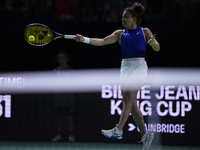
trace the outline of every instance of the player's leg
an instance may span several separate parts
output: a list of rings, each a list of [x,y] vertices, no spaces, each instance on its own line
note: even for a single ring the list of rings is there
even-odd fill
[[[154,137],[154,133],[147,132],[146,129],[144,121],[144,118],[142,113],[137,104],[137,91],[125,92],[127,91],[123,92],[124,105],[123,106],[122,114],[121,114],[119,123],[117,127],[118,127],[118,129],[122,130],[129,116],[130,112],[130,108],[132,108],[131,111],[132,116],[136,124],[140,131],[140,133],[142,137],[141,141],[143,144],[143,150],[148,150],[152,142]]]
[[[124,91],[123,94],[123,106],[119,121],[118,126],[110,130],[103,130],[101,131],[103,135],[109,138],[121,139],[122,137],[123,131],[122,131],[125,124],[131,112],[132,112],[134,100],[137,104],[137,98],[136,100],[137,92],[138,91]]]
[[[141,136],[144,136],[146,133],[146,129],[144,121],[144,118],[142,113],[137,104],[137,95],[136,97],[135,92],[131,92],[130,94],[132,95],[133,99],[132,104],[132,108],[131,112],[133,119],[135,122],[140,131]]]
[[[123,128],[129,116],[132,111],[134,102],[135,100],[137,103],[136,95],[137,97],[137,91],[131,91],[133,92],[127,91],[123,91],[123,107],[122,112],[120,116],[119,122],[117,127],[119,128],[117,129],[123,130]]]
[[[140,133],[142,137],[141,141],[143,144],[143,150],[148,150],[152,142],[154,137],[154,133],[147,132],[146,129],[144,121],[144,118],[142,113],[137,104],[137,92],[136,94],[134,90],[133,92],[130,92],[126,95],[129,95],[128,98],[129,96],[132,100],[132,109],[131,113],[134,120],[136,124],[140,131]],[[126,96],[125,94],[124,98]]]

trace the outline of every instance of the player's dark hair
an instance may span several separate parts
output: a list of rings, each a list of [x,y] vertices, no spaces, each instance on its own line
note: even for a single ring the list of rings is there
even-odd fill
[[[131,17],[136,17],[137,19],[137,20],[136,24],[139,25],[140,24],[142,20],[141,21],[141,17],[145,9],[143,5],[141,3],[135,2],[132,7],[127,7],[123,10],[126,11],[131,12],[129,13],[133,16]]]

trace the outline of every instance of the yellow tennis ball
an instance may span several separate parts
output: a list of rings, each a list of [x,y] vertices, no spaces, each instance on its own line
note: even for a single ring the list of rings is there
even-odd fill
[[[35,37],[32,35],[28,37],[29,42],[31,42],[35,41]]]

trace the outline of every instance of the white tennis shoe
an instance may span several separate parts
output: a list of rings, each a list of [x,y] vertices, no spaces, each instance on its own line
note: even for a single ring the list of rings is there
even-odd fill
[[[140,142],[144,143],[143,144],[143,150],[148,150],[150,147],[154,137],[154,133],[147,132],[142,138]]]
[[[123,131],[119,130],[116,126],[115,128],[108,130],[101,130],[101,132],[105,137],[109,138],[118,139],[122,139]]]

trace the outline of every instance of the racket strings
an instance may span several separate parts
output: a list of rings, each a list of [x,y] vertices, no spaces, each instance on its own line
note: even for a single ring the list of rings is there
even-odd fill
[[[31,25],[27,27],[25,33],[25,37],[27,41],[28,42],[33,45],[45,45],[52,41],[53,37],[53,35],[52,31],[48,28],[44,26],[38,25]],[[35,38],[35,40],[30,42],[28,39],[32,34]]]

